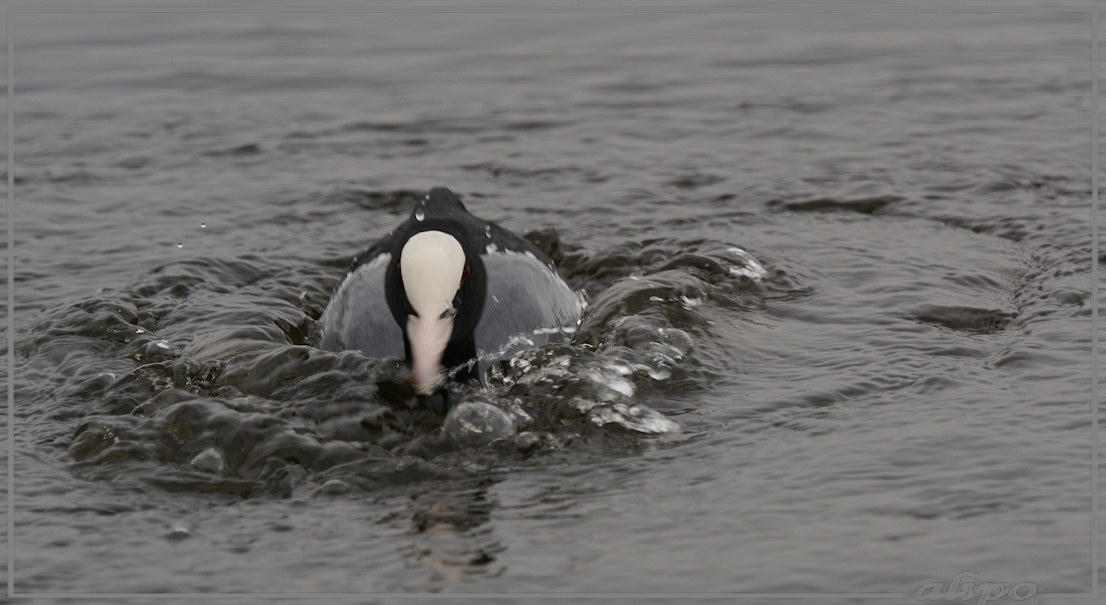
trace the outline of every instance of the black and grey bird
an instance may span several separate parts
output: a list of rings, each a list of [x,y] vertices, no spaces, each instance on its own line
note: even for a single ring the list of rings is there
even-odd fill
[[[500,226],[470,214],[454,192],[438,186],[418,202],[407,220],[359,256],[320,318],[322,348],[333,350],[358,350],[371,357],[408,359],[412,368],[411,381],[425,405],[442,413],[452,404],[446,385],[447,370],[456,380],[480,377],[491,362],[544,343],[578,324],[583,302],[559,274],[552,262],[537,247]]]

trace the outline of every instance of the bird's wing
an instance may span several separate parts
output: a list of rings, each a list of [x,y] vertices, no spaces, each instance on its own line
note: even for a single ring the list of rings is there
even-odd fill
[[[359,266],[346,277],[320,318],[321,348],[332,350],[359,350],[368,356],[379,358],[404,358],[403,333],[391,314],[384,293],[385,274],[392,255],[384,253]]]
[[[482,314],[475,328],[475,342],[482,373],[491,362],[509,357],[522,350],[542,345],[562,335],[558,328],[575,326],[580,313],[579,298],[557,274],[531,254],[507,251],[481,256],[487,275],[486,297]]]

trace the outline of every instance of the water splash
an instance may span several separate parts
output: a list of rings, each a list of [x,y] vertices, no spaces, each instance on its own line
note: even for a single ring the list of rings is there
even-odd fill
[[[680,432],[680,427],[677,423],[657,412],[646,407],[621,403],[615,403],[609,406],[596,407],[589,414],[589,420],[596,425],[601,426],[613,424],[639,433],[656,434],[670,434]]]
[[[452,475],[479,450],[490,456],[528,456],[618,434],[634,440],[681,433],[681,423],[663,412],[671,394],[706,385],[697,343],[706,338],[709,315],[735,300],[756,301],[767,271],[747,251],[719,243],[626,244],[631,253],[581,255],[557,240],[548,240],[575,290],[585,317],[571,325],[519,335],[518,344],[553,341],[494,363],[498,352],[485,352],[486,385],[460,385],[458,405],[444,418],[419,407],[402,361],[368,359],[356,352],[330,353],[314,348],[312,321],[333,285],[333,267],[326,265],[292,271],[263,259],[197,259],[156,268],[122,293],[107,292],[49,314],[22,351],[44,350],[65,335],[68,349],[87,338],[88,373],[74,379],[62,395],[97,401],[76,425],[68,452],[78,474],[91,478],[144,481],[174,489],[250,494],[287,494],[301,484],[340,479],[355,489]]]
[[[731,274],[748,277],[756,281],[760,281],[767,275],[767,271],[753,255],[742,249],[732,245],[725,250],[742,262],[742,266],[731,266],[729,270]]]

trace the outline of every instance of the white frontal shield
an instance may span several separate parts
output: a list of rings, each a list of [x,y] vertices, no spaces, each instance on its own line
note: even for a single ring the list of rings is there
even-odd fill
[[[452,236],[439,231],[423,231],[411,237],[401,250],[400,265],[401,279],[408,300],[416,313],[407,317],[407,333],[412,359],[412,382],[419,394],[431,394],[442,381],[442,357],[452,335],[454,310],[452,302],[460,286],[465,264],[465,255],[461,244]]]

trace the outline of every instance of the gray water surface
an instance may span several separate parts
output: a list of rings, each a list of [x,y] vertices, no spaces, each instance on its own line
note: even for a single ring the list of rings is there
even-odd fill
[[[904,594],[968,570],[991,582],[1033,582],[1040,593],[1090,592],[1091,311],[1089,16],[1073,12],[543,12],[265,12],[20,12],[15,33],[15,587],[17,592],[880,592]],[[437,184],[453,188],[475,214],[532,237],[590,302],[583,323],[571,338],[496,366],[470,400],[505,411],[515,428],[494,444],[460,442],[441,430],[442,418],[413,407],[402,363],[318,350],[317,318],[355,255],[402,220],[418,197]]]

